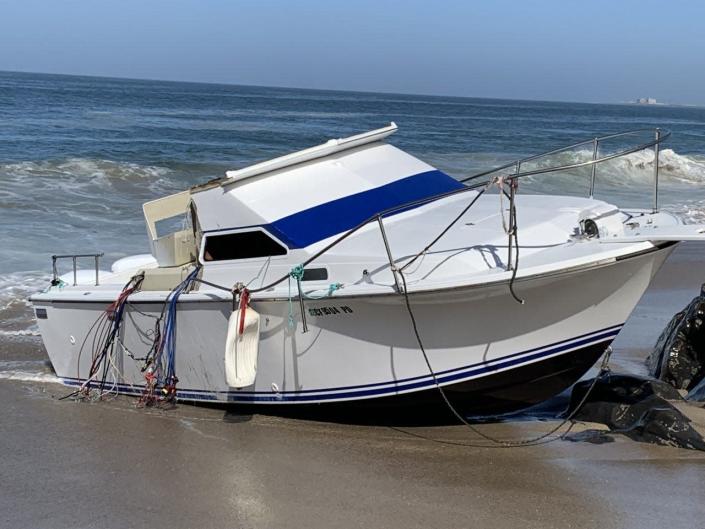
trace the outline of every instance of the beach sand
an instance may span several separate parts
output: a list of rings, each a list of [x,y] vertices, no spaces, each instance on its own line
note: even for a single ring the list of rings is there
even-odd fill
[[[100,403],[80,403],[57,399],[70,391],[57,383],[0,380],[0,526],[11,528],[91,528],[168,527],[172,528],[289,527],[327,528],[350,527],[643,528],[693,528],[705,525],[705,453],[639,443],[615,434],[612,442],[597,444],[562,440],[543,445],[519,448],[479,448],[448,443],[477,443],[478,436],[462,426],[407,427],[363,426],[260,415],[239,415],[232,410],[184,405],[170,411],[136,409],[133,399],[122,398]],[[615,343],[612,365],[615,370],[644,373],[643,359],[668,319],[698,293],[705,276],[705,245],[682,244],[661,272]],[[482,432],[506,439],[527,438],[549,430],[555,421],[520,420],[477,426]],[[28,360],[29,341],[2,347],[4,358],[41,362],[41,350]],[[600,427],[581,424],[577,429]]]

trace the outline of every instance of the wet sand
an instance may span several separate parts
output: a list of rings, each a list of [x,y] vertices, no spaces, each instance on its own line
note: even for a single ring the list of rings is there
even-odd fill
[[[461,426],[407,427],[361,426],[257,415],[241,415],[221,409],[182,405],[169,412],[135,409],[132,398],[92,404],[57,399],[69,390],[52,383],[0,380],[0,528],[248,527],[335,527],[660,528],[701,527],[705,518],[705,453],[638,443],[617,435],[607,444],[561,441],[539,446],[518,448],[480,448],[450,444],[477,442],[477,436]],[[666,321],[696,294],[705,278],[705,246],[683,244],[659,275],[615,345],[613,367],[643,373],[643,358]],[[548,431],[554,421],[520,421],[479,425],[482,432],[506,439],[520,439]],[[14,353],[0,345],[7,357],[26,359],[15,342]]]
[[[47,387],[47,394],[37,385],[8,382],[0,385],[3,407],[0,436],[3,463],[0,469],[0,517],[3,527],[29,528],[126,527],[309,527],[602,527],[606,528],[689,527],[704,514],[702,484],[705,473],[705,458],[701,453],[635,443],[619,437],[612,443],[599,445],[561,441],[538,447],[496,449],[456,446],[420,439],[405,431],[443,441],[467,442],[473,437],[461,427],[406,428],[362,427],[261,416],[233,416],[220,410],[186,406],[167,412],[137,410],[129,399],[93,404],[55,400],[65,392],[58,386]],[[546,423],[485,424],[482,431],[506,438],[531,436],[548,428]]]

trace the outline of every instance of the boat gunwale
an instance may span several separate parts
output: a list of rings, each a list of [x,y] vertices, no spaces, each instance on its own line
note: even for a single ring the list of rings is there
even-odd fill
[[[661,243],[653,242],[651,247],[634,251],[620,256],[603,258],[586,264],[560,268],[551,271],[534,274],[518,276],[512,281],[511,277],[497,280],[471,284],[429,288],[425,289],[408,290],[408,296],[430,296],[461,291],[472,291],[487,288],[492,288],[519,284],[548,278],[572,275],[610,266],[656,252],[671,248],[679,243],[679,241],[666,241]],[[47,299],[48,292],[33,294],[28,300],[34,304],[49,303],[55,304],[84,303],[90,304],[103,303],[110,303],[114,301],[114,296],[110,297],[86,299],[87,289],[75,292],[82,297],[65,299],[55,298]],[[353,294],[340,294],[336,291],[333,295],[316,299],[304,299],[305,302],[319,302],[329,300],[395,298],[403,299],[403,294],[396,291]],[[228,302],[232,301],[232,296],[222,296],[215,290],[194,291],[180,297],[179,303],[199,303]],[[152,291],[163,296],[159,299],[139,299],[134,297],[149,291],[142,291],[132,295],[129,304],[163,304],[170,291]],[[288,302],[290,298],[278,296],[265,298],[255,295],[250,299],[254,303]],[[199,298],[189,298],[188,295],[200,294]],[[114,290],[107,292],[115,293],[119,291]],[[512,275],[509,270],[505,275]],[[390,284],[387,289],[394,289]]]

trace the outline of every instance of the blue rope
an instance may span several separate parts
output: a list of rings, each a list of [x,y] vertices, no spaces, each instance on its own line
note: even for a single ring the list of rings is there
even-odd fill
[[[198,273],[199,269],[197,267],[189,274],[185,280],[172,290],[167,297],[166,304],[167,304],[164,324],[163,337],[155,354],[154,361],[158,383],[165,390],[168,388],[174,389],[178,379],[176,372],[176,337],[177,315],[177,305],[180,295],[187,290]]]

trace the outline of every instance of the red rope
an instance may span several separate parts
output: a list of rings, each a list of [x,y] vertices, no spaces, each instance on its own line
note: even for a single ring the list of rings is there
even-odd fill
[[[250,294],[247,289],[243,289],[240,296],[239,307],[240,312],[239,329],[239,335],[243,335],[244,331],[245,315],[247,307],[248,307],[250,298]]]

